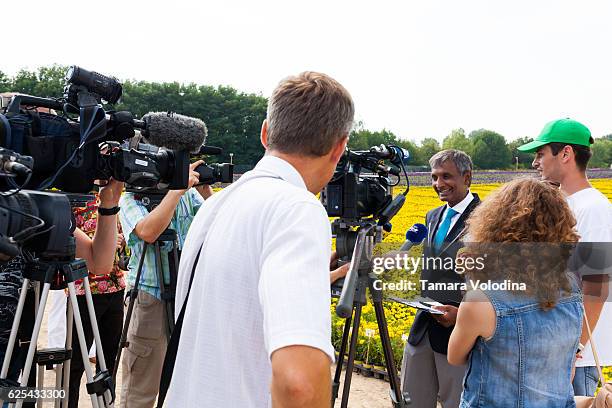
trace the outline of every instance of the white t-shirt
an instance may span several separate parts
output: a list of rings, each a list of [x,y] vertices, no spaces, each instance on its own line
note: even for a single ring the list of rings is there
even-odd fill
[[[581,242],[612,242],[612,205],[605,195],[594,188],[588,188],[579,191],[567,197],[567,201],[577,220],[577,228]],[[608,296],[593,335],[600,362],[603,366],[612,365],[612,296]],[[585,348],[582,359],[578,359],[576,365],[580,367],[587,366],[595,366],[595,361],[589,342]]]
[[[176,310],[177,317],[185,298],[194,259],[199,249],[203,247],[197,266],[187,306],[172,380],[167,397],[167,407],[265,407],[270,406],[271,356],[274,351],[290,345],[305,345],[320,349],[333,360],[334,352],[331,340],[329,261],[331,253],[331,227],[326,213],[321,203],[307,189],[301,176],[287,161],[266,155],[251,173],[267,174],[271,176],[249,180],[230,191],[219,192],[206,201],[191,225],[182,254],[178,276]],[[211,214],[217,201],[218,212],[211,223]],[[204,231],[209,229],[203,246]]]

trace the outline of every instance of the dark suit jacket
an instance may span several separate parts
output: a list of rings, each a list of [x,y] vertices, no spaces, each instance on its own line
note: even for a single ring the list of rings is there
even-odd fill
[[[446,268],[449,259],[455,260],[458,250],[463,246],[461,239],[465,231],[465,222],[472,212],[480,202],[478,195],[473,193],[474,198],[448,233],[438,254],[433,247],[433,239],[441,222],[446,204],[429,211],[426,216],[426,224],[428,228],[428,234],[423,251],[425,259],[441,258],[442,262],[423,266],[420,280],[425,280],[429,283],[460,283],[464,282],[463,276],[455,272],[454,268]],[[417,346],[422,340],[425,334],[429,333],[429,339],[432,349],[439,353],[447,354],[449,338],[454,326],[447,328],[439,324],[428,312],[418,311],[411,329],[408,341],[411,345]],[[458,306],[462,298],[461,290],[431,290],[423,289],[422,295],[444,304]]]

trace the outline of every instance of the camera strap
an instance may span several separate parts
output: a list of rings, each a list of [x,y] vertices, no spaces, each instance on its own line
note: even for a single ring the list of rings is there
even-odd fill
[[[223,206],[229,196],[242,185],[249,181],[260,178],[275,178],[280,179],[279,175],[258,169],[244,175],[235,183],[228,187],[222,193],[216,193],[220,195],[212,207],[205,210],[212,212],[207,222],[202,228],[204,232],[200,238],[201,242],[201,246],[193,262],[189,282],[188,289],[169,341],[162,369],[157,406],[159,408],[163,406],[172,377],[177,355],[184,317],[197,265],[203,248],[206,243],[209,232],[219,211]]]

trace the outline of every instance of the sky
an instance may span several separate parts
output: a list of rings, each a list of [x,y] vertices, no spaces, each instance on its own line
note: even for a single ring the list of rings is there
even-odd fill
[[[72,1],[28,1],[28,15],[12,18],[3,7],[5,48],[0,60],[0,71],[13,76],[20,68],[32,69],[53,64],[76,65],[118,78],[233,86],[241,91],[269,96],[281,78],[309,69],[330,74],[347,88],[355,101],[356,117],[370,130],[388,129],[402,139],[418,141],[430,136],[440,141],[455,128],[463,128],[467,133],[480,128],[492,129],[510,140],[525,136],[536,136],[547,121],[567,116],[587,124],[596,138],[612,132],[612,1],[521,0],[323,1],[181,1]],[[14,40],[22,32],[23,43]]]

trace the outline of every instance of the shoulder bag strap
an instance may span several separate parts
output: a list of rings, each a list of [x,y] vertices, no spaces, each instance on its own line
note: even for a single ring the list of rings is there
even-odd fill
[[[582,305],[584,315],[584,319],[587,329],[588,334],[591,345],[591,349],[593,353],[596,364],[598,371],[599,378],[602,384],[604,384],[605,380],[596,349],[589,322],[587,316],[585,307],[583,302]]]

